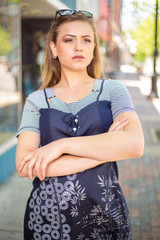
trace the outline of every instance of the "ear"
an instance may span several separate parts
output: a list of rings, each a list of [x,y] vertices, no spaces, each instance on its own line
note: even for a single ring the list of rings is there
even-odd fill
[[[54,58],[58,57],[57,56],[57,53],[56,46],[54,42],[50,42],[50,47]]]

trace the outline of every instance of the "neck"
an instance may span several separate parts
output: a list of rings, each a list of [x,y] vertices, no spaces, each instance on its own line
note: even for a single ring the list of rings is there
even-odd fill
[[[75,71],[66,70],[65,68],[65,72],[62,68],[61,73],[61,78],[59,84],[64,86],[68,86],[70,88],[77,86],[81,84],[83,83],[81,82],[86,82],[92,79],[88,74],[86,69],[84,70],[73,72]]]

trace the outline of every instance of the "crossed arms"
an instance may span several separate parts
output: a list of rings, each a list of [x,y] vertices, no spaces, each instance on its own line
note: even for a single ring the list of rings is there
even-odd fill
[[[28,177],[33,181],[33,176],[37,176],[41,181],[46,177],[62,176],[72,174],[92,168],[105,162],[122,160],[123,159],[139,157],[143,154],[144,144],[144,139],[141,125],[135,112],[125,112],[118,115],[115,119],[108,132],[101,134],[90,136],[73,137],[65,138],[52,142],[40,148],[40,136],[38,133],[27,131],[20,134],[18,141],[16,155],[16,164],[17,174],[21,177]]]

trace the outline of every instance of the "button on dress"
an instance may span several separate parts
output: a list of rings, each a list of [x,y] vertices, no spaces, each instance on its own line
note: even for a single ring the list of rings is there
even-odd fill
[[[33,182],[33,189],[28,200],[25,213],[24,226],[24,240],[50,240],[54,239],[67,240],[88,240],[92,239],[99,240],[132,240],[132,235],[128,208],[118,181],[118,172],[117,163],[111,161],[87,170],[70,175],[57,177],[48,177],[41,181],[36,177]],[[134,111],[130,96],[123,84],[116,80],[102,80],[96,79],[94,85],[92,92],[87,96],[79,101],[69,104],[59,99],[55,96],[53,88],[39,90],[30,95],[26,101],[23,113],[21,125],[17,135],[24,131],[33,131],[40,133],[41,147],[53,141],[63,138],[83,136],[89,136],[107,132],[115,117],[122,112],[127,111]]]

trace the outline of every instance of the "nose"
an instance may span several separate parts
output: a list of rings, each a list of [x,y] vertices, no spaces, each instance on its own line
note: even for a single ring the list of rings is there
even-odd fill
[[[82,42],[77,40],[75,43],[75,51],[82,51],[83,50],[82,43]]]

